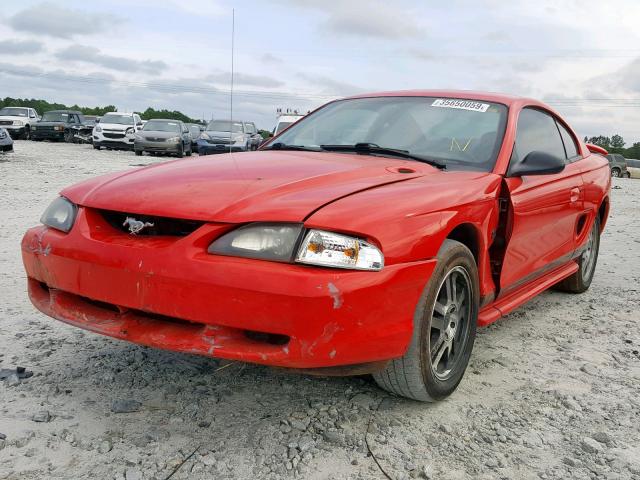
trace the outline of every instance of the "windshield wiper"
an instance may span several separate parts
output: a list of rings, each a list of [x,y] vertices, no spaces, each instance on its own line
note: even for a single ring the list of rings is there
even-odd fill
[[[319,145],[323,150],[332,151],[353,151],[357,153],[370,154],[386,154],[414,160],[425,163],[440,169],[446,169],[446,165],[434,159],[410,153],[409,151],[405,150],[383,147],[373,143],[357,143],[353,145]]]
[[[316,146],[316,147],[300,145],[293,145],[285,144],[281,142],[277,142],[261,150],[283,150],[306,151],[313,151],[318,152],[324,150],[321,148]]]

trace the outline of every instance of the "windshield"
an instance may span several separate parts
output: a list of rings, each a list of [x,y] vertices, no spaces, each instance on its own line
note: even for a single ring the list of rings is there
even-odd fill
[[[278,122],[277,128],[275,132],[276,135],[288,127],[295,122],[280,122],[279,124]]]
[[[0,109],[0,116],[12,116],[27,117],[28,115],[28,109],[24,108],[5,107],[5,108]]]
[[[67,113],[57,112],[45,112],[42,117],[42,121],[45,122],[67,122],[68,120],[69,115]]]
[[[133,117],[130,115],[124,115],[108,113],[104,115],[101,119],[101,123],[113,124],[128,125],[133,125]]]
[[[343,100],[331,103],[314,113],[302,119],[276,139],[275,143],[318,148],[323,145],[354,145],[360,143],[373,144],[382,147],[404,150],[414,155],[432,159],[444,164],[449,169],[492,171],[505,129],[507,108],[503,105],[490,102],[426,97],[378,97]]]
[[[181,132],[180,126],[177,122],[173,122],[156,120],[150,120],[144,125],[143,130],[148,131],[174,132]]]
[[[235,122],[231,123],[230,121],[218,120],[214,120],[209,123],[206,130],[211,131],[228,132],[230,131],[230,127],[232,124],[232,133],[243,133],[243,127],[241,122]]]

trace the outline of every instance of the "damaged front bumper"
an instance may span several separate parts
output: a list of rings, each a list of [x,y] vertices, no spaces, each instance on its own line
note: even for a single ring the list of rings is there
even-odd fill
[[[208,356],[297,369],[315,369],[322,374],[363,373],[380,368],[384,361],[404,355],[412,333],[415,308],[435,265],[435,260],[385,266],[381,272],[347,271],[212,255],[205,252],[208,244],[230,226],[207,223],[185,237],[139,237],[128,235],[101,221],[95,212],[81,208],[74,228],[67,234],[41,226],[30,229],[23,238],[22,251],[31,301],[42,312],[61,321],[101,334],[153,347]]]

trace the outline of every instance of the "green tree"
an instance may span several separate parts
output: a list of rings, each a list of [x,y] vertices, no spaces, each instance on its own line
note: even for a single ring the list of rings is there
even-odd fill
[[[588,141],[588,142],[606,149],[609,150],[611,146],[611,139],[608,137],[600,135],[601,136],[590,137]]]
[[[622,153],[625,158],[629,158],[640,159],[640,142],[636,142],[630,147],[624,150]]]

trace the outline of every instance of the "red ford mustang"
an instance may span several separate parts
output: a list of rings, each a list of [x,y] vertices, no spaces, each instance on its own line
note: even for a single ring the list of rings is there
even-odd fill
[[[494,94],[447,91],[413,91],[364,95],[331,102],[302,119],[255,152],[176,161],[96,178],[65,189],[41,216],[43,225],[28,230],[21,244],[30,298],[38,309],[56,319],[101,334],[159,348],[327,374],[373,373],[380,386],[396,394],[424,401],[443,399],[457,388],[469,361],[477,326],[486,326],[551,286],[574,293],[586,291],[593,278],[601,235],[609,210],[610,174],[606,158],[592,153],[558,114],[539,101]]]

